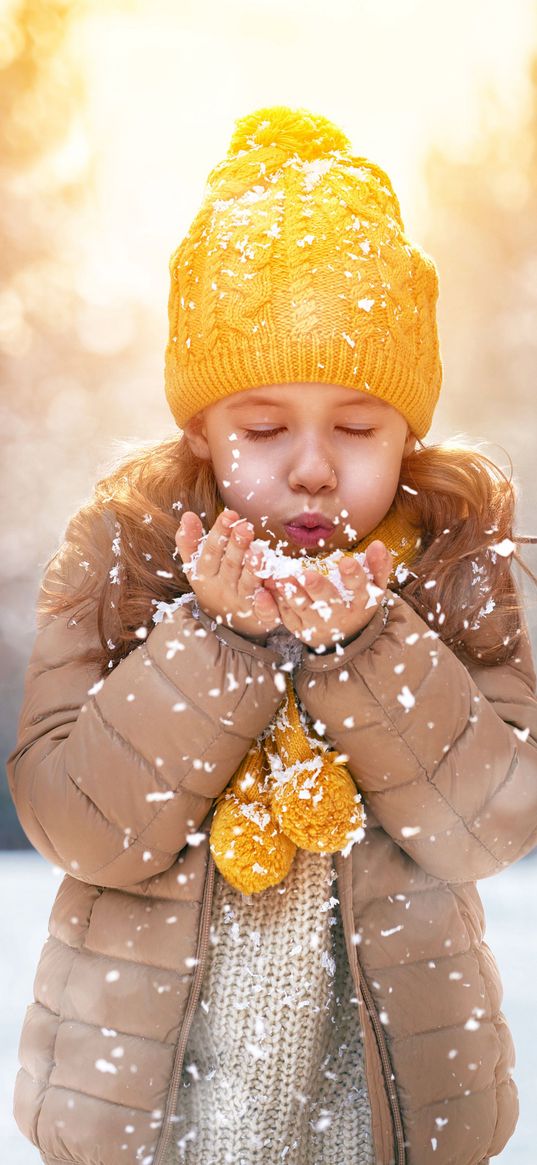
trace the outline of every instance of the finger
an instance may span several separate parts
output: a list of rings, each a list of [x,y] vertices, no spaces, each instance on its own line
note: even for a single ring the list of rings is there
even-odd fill
[[[240,519],[231,528],[220,564],[220,572],[225,580],[238,589],[245,563],[245,557],[254,535],[253,525],[244,519]],[[257,586],[259,580],[255,580]]]
[[[276,603],[279,614],[286,629],[294,633],[302,627],[302,621],[300,617],[300,609],[297,609],[290,599],[286,598],[284,588],[281,582],[277,581],[275,585],[273,601]]]
[[[308,583],[309,591],[312,598],[311,610],[315,612],[319,622],[324,628],[330,642],[334,643],[345,636],[345,632],[343,620],[343,608],[351,605],[351,598],[345,599],[330,580],[318,572],[314,572]],[[365,576],[360,563],[350,559],[348,564],[351,571],[352,582],[348,581],[347,575],[343,572],[345,589],[353,595],[360,596],[365,590]]]
[[[337,588],[329,578],[318,571],[311,570],[306,573],[303,584],[305,591],[315,599],[322,599],[331,604],[341,604],[342,598]]]
[[[315,599],[310,596],[298,582],[295,577],[291,580],[276,580],[275,594],[278,607],[284,626],[295,635],[308,641],[314,632],[310,625],[312,616],[307,614],[315,604]],[[316,616],[314,612],[312,620],[316,621]],[[326,607],[321,600],[320,604]]]
[[[259,587],[253,597],[254,611],[258,618],[266,625],[273,627],[280,625],[282,621],[278,606],[267,590],[263,587]]]
[[[303,585],[301,585],[296,577],[285,579],[276,579],[275,592],[279,600],[299,610],[307,605],[309,597]]]
[[[375,540],[367,549],[366,554],[366,561],[372,573],[375,584],[385,589],[389,578],[393,568],[393,558],[390,552],[383,542],[379,540]]]
[[[290,586],[280,580],[276,580],[276,591],[277,601],[283,624],[287,630],[300,640],[307,644],[311,642],[312,638],[316,633],[311,621],[317,622],[317,617],[314,610],[312,617],[307,612],[317,605],[315,599],[311,603],[310,598],[302,588],[295,586]],[[318,600],[318,605],[326,611],[329,610],[323,600]],[[317,614],[321,616],[321,610]]]
[[[204,540],[199,560],[197,564],[197,577],[204,579],[214,578],[219,572],[230,539],[230,535],[233,524],[239,519],[235,511],[224,510],[217,518],[214,524]]]
[[[274,579],[261,579],[256,572],[262,564],[263,556],[262,550],[251,544],[246,552],[241,576],[238,588],[240,595],[245,594],[252,604],[255,615],[266,629],[271,630],[282,624],[282,620],[277,600],[273,589]]]
[[[239,593],[252,597],[260,587],[265,590],[266,584],[269,580],[260,579],[259,575],[255,572],[261,567],[262,560],[262,556],[250,540],[245,552],[243,560],[242,572],[239,581],[238,587]],[[266,588],[267,592],[271,588]]]
[[[345,587],[349,591],[353,593],[357,593],[364,589],[366,584],[367,576],[363,566],[354,558],[350,556],[341,561],[339,567],[339,572]]]
[[[187,511],[183,515],[175,535],[175,541],[183,559],[191,557],[192,553],[197,549],[200,540],[203,534],[203,529],[201,521],[198,516],[193,512]]]
[[[242,565],[242,569],[237,587],[239,595],[249,601],[256,616],[267,631],[275,629],[282,621],[277,604],[264,585],[267,580],[261,580],[256,572],[262,564],[262,551],[250,541],[245,551]]]

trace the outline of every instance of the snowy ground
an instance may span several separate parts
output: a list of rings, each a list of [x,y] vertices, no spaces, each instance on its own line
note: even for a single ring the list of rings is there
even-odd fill
[[[534,906],[537,877],[537,859],[531,856],[499,876],[480,882],[479,887],[488,920],[486,939],[497,959],[504,984],[503,1009],[512,1031],[517,1051],[516,1079],[520,1094],[521,1113],[517,1130],[503,1154],[493,1160],[504,1165],[534,1165],[537,1158],[537,1019],[532,968],[537,966],[537,931]],[[0,1145],[3,1159],[11,1165],[37,1165],[41,1160],[39,1152],[19,1131],[12,1116],[12,1090],[18,1065],[17,1050],[20,1030],[26,1006],[32,998],[32,986],[37,960],[47,933],[48,916],[62,873],[56,872],[35,852],[0,853],[0,890],[3,924],[2,943],[4,954],[0,967],[1,1028],[4,1035],[0,1052]]]

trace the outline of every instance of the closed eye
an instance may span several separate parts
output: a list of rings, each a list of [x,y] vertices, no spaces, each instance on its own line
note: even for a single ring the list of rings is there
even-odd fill
[[[280,428],[270,430],[245,430],[244,435],[247,440],[255,441],[265,439],[272,439],[284,430]],[[375,429],[353,429],[342,427],[343,432],[354,437],[373,437],[375,433]]]

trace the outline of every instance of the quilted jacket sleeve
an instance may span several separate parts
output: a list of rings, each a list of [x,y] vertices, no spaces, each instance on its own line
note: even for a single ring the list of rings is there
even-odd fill
[[[391,594],[385,626],[381,606],[361,634],[337,655],[319,656],[307,651],[295,676],[295,688],[310,717],[324,725],[326,739],[349,757],[348,766],[378,822],[427,873],[451,883],[483,879],[527,854],[537,842],[537,721],[536,678],[526,624],[513,659],[501,666],[466,666],[400,595]]]
[[[218,638],[208,617],[194,618],[189,603],[178,608],[169,619],[155,625],[147,637],[102,680],[95,665],[82,664],[81,653],[98,644],[97,607],[99,587],[114,564],[111,533],[103,517],[93,518],[85,546],[72,540],[73,518],[67,528],[65,542],[41,582],[54,590],[72,586],[82,566],[95,565],[95,597],[73,616],[40,616],[26,676],[16,744],[7,761],[8,783],[21,825],[36,850],[77,879],[110,888],[134,884],[168,868],[205,818],[214,798],[223,790],[258,733],[268,725],[282,699],[282,675],[277,676],[279,657],[269,648],[253,643],[225,627]]]

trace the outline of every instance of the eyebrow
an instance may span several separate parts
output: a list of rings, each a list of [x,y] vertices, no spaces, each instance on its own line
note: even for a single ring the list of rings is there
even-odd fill
[[[263,396],[241,400],[239,395],[239,399],[235,402],[229,405],[229,411],[235,411],[242,407],[261,405],[267,405],[275,407],[286,407],[287,402],[277,401],[273,397]],[[373,397],[369,398],[361,397],[357,397],[354,399],[341,400],[334,405],[335,408],[368,406],[379,407],[382,403],[379,398]]]

